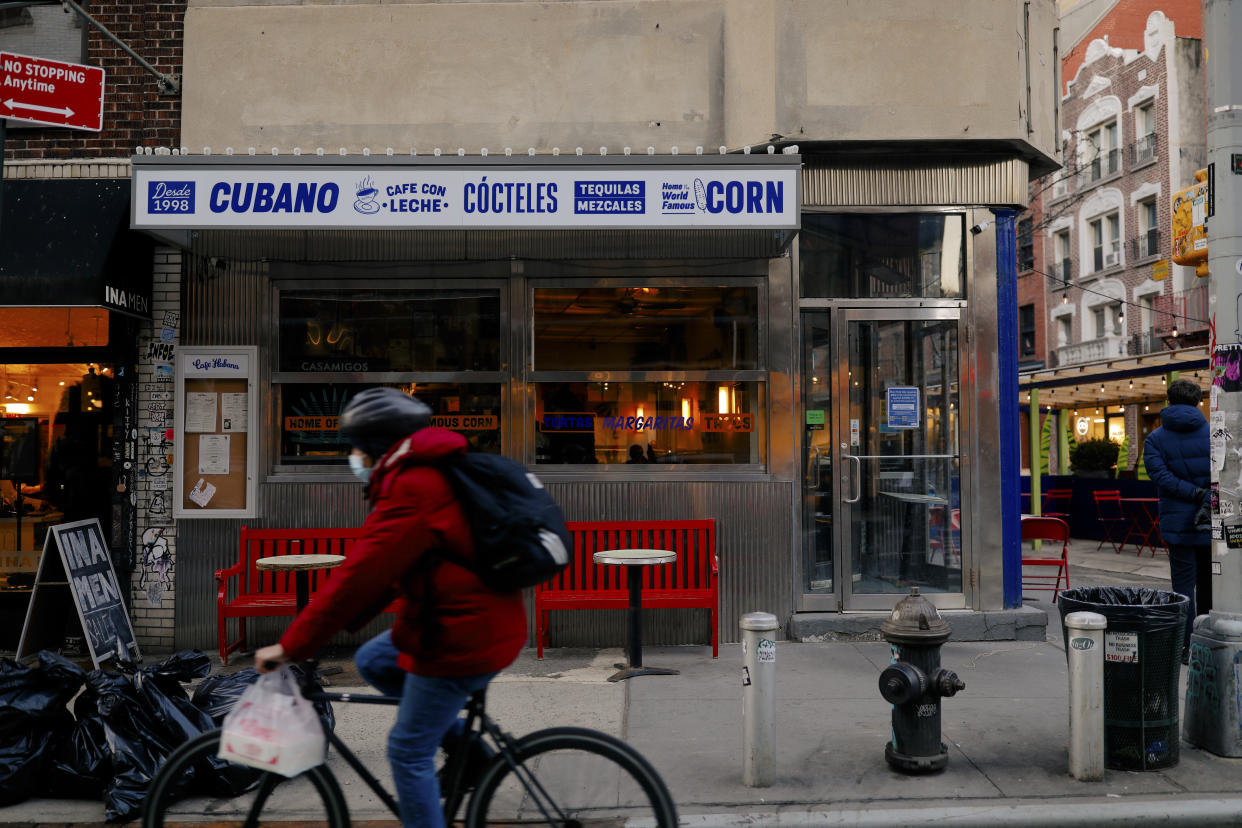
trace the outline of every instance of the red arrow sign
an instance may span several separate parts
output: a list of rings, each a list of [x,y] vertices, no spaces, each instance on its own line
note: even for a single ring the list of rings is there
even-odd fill
[[[102,128],[105,71],[101,68],[4,52],[0,52],[0,117],[59,127],[96,131]]]

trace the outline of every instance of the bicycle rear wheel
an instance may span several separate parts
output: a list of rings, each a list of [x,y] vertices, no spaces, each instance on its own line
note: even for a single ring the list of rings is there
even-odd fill
[[[212,821],[244,821],[245,826],[256,826],[275,822],[326,825],[330,828],[348,828],[350,822],[344,796],[334,776],[325,766],[315,767],[292,779],[229,763],[216,757],[219,748],[220,730],[201,734],[172,753],[153,779],[142,807],[142,828],[161,828],[166,825],[173,826],[192,815],[210,812]]]
[[[674,801],[659,774],[642,755],[621,740],[590,729],[563,727],[537,731],[516,741],[513,758],[518,767],[513,769],[502,752],[492,759],[483,772],[468,807],[466,825],[470,828],[481,828],[488,823],[523,821],[575,828],[588,820],[638,817],[653,820],[657,828],[675,828],[678,822]]]

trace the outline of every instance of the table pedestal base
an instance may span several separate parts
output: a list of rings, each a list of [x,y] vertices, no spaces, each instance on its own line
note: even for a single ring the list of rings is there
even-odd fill
[[[608,678],[608,682],[616,682],[637,676],[648,675],[679,675],[680,671],[675,669],[641,666],[632,667],[626,664],[619,663],[614,665],[619,671]]]

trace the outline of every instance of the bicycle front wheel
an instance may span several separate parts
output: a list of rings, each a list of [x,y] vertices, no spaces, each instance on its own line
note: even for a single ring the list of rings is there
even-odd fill
[[[242,820],[247,828],[276,822],[326,825],[330,828],[348,828],[350,822],[343,793],[331,772],[323,764],[291,779],[234,764],[217,758],[220,730],[206,732],[184,744],[171,754],[152,780],[142,810],[142,828],[161,828],[183,822],[192,815],[210,813],[213,821]]]
[[[532,822],[576,828],[588,820],[638,817],[652,820],[658,828],[676,828],[677,820],[676,808],[669,791],[655,769],[641,754],[619,739],[594,730],[566,727],[538,731],[517,740],[512,757],[517,768],[511,766],[504,752],[494,757],[484,769],[468,808],[467,828],[483,828],[487,823]]]

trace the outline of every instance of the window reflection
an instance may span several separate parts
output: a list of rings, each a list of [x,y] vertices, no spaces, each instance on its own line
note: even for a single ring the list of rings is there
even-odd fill
[[[497,290],[457,290],[428,290],[286,291],[280,295],[280,370],[288,372],[383,372],[499,370],[499,296]]]
[[[759,382],[687,382],[552,382],[538,385],[535,428],[536,462],[542,464],[762,464],[759,414]]]
[[[289,465],[344,463],[350,449],[338,434],[339,417],[351,399],[365,389],[382,386],[378,384],[315,383],[288,383],[280,386],[280,405],[281,463]],[[491,453],[500,453],[500,386],[493,384],[436,383],[387,384],[413,395],[433,409],[432,424],[455,431],[466,437],[471,449]]]
[[[911,213],[886,214],[804,214],[799,240],[802,296],[832,298],[965,298],[965,216],[958,214]]]
[[[536,370],[666,370],[755,369],[758,364],[757,341],[758,291],[756,287],[687,287],[641,286],[617,288],[539,288],[534,291],[535,363]]]

